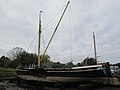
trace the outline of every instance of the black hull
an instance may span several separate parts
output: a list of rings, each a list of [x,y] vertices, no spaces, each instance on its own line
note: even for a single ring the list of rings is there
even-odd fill
[[[61,77],[107,77],[105,76],[111,77],[111,73],[108,73],[108,71],[106,75],[106,71],[107,70],[60,70],[58,71],[54,70],[56,71],[51,70],[37,69],[17,69],[19,70],[15,70],[17,71],[17,75],[31,75],[40,77],[43,76],[51,76],[56,77],[54,76]]]
[[[89,66],[78,67],[72,68],[58,68],[54,69],[56,68],[48,69],[39,68],[27,69],[18,69],[16,70],[18,78],[25,80],[39,81],[42,82],[65,82],[69,83],[73,82],[72,83],[76,82],[78,83],[91,82],[95,81],[93,82],[98,82],[102,80],[102,83],[107,80],[110,79],[114,78],[114,76],[113,76],[109,67],[109,65],[105,66],[106,65],[93,65]]]

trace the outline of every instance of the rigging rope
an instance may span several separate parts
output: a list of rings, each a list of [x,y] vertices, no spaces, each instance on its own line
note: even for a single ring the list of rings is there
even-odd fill
[[[27,50],[28,51],[32,45],[36,38],[38,34],[38,31],[31,43]]]
[[[70,46],[71,54],[70,52],[71,56],[70,54],[71,58],[71,62],[73,60],[73,56],[72,43],[72,34],[71,36],[72,32],[72,31],[71,27],[72,29],[71,24],[71,13],[69,8],[69,23],[70,27],[69,25],[70,29],[69,27],[70,35]]]
[[[59,13],[63,10],[64,6],[56,13],[56,15],[44,26],[43,30],[45,30],[45,26],[46,27],[57,17]]]
[[[77,31],[74,21],[74,19],[71,6],[70,5],[71,12],[71,16],[73,24],[74,28],[73,26],[74,29],[73,29],[75,33],[77,43],[78,47],[79,55],[82,61],[82,57],[80,47],[79,41],[77,33]]]
[[[57,17],[59,13],[63,10],[64,6],[56,13],[56,14],[47,24],[43,27],[42,31],[45,30],[46,27]],[[36,35],[35,36],[27,49],[27,51],[30,49],[37,36],[39,31],[38,31]]]
[[[104,58],[105,57],[102,57],[99,49],[99,45],[97,41],[96,43],[97,45],[97,49],[99,56],[103,59],[100,61],[105,61]]]
[[[45,43],[44,36],[42,35],[43,46],[45,50],[45,48],[46,44]],[[46,52],[47,54],[47,51]]]
[[[91,57],[91,53],[93,49],[92,50],[93,46],[92,48],[93,44],[92,46],[93,43],[91,42],[88,52],[88,57]]]
[[[43,46],[45,49],[45,43],[43,35],[42,36]]]

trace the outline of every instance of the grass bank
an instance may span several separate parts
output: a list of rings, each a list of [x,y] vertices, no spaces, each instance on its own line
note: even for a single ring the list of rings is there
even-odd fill
[[[15,69],[7,68],[0,67],[0,78],[2,78],[11,77],[16,75],[16,70]]]

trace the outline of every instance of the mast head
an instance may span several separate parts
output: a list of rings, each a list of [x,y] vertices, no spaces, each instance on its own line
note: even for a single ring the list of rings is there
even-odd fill
[[[43,13],[43,11],[40,11],[40,13]]]
[[[43,13],[43,11],[40,11],[39,14],[39,21],[41,21],[41,13]]]
[[[70,1],[67,2],[70,3]]]

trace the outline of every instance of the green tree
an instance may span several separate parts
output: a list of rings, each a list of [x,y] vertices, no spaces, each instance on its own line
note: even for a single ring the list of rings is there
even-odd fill
[[[97,64],[96,60],[94,58],[90,58],[88,57],[83,60],[83,65],[93,65]]]
[[[10,58],[11,59],[11,63],[10,63],[9,67],[14,68],[15,68],[20,65],[20,66],[24,66],[22,67],[27,66],[27,67],[31,64],[35,64],[36,66],[38,62],[37,61],[38,58],[36,54],[31,53],[24,51],[24,49],[20,47],[16,47],[12,49],[8,52],[9,59]],[[40,58],[42,57],[41,64],[41,65],[44,64],[50,64],[51,63],[50,58],[50,56],[48,55],[44,55],[44,58],[43,55],[41,55]]]
[[[52,68],[64,68],[65,66],[66,65],[59,62],[54,62],[52,63],[51,64]]]
[[[71,62],[67,64],[66,67],[71,68],[75,65]]]
[[[36,54],[25,52],[27,51],[22,51],[24,52],[20,52],[17,56],[16,59],[13,60],[10,65],[11,68],[15,68],[20,65],[21,66],[25,67],[26,66],[27,67],[31,64],[35,64],[37,67],[37,60],[38,58]],[[50,56],[49,55],[45,55],[42,60],[41,63],[42,64],[46,64],[50,63]]]
[[[22,52],[21,52],[17,55],[16,59],[13,60],[11,64],[11,67],[15,68],[20,65],[23,66],[29,66],[31,64],[36,64],[37,59],[37,55],[32,53],[29,53],[25,51]]]
[[[11,62],[9,58],[4,56],[4,54],[0,59],[0,67],[9,67],[9,65]]]
[[[115,64],[120,68],[120,63]]]
[[[81,63],[77,63],[78,68],[79,67],[83,65]]]

